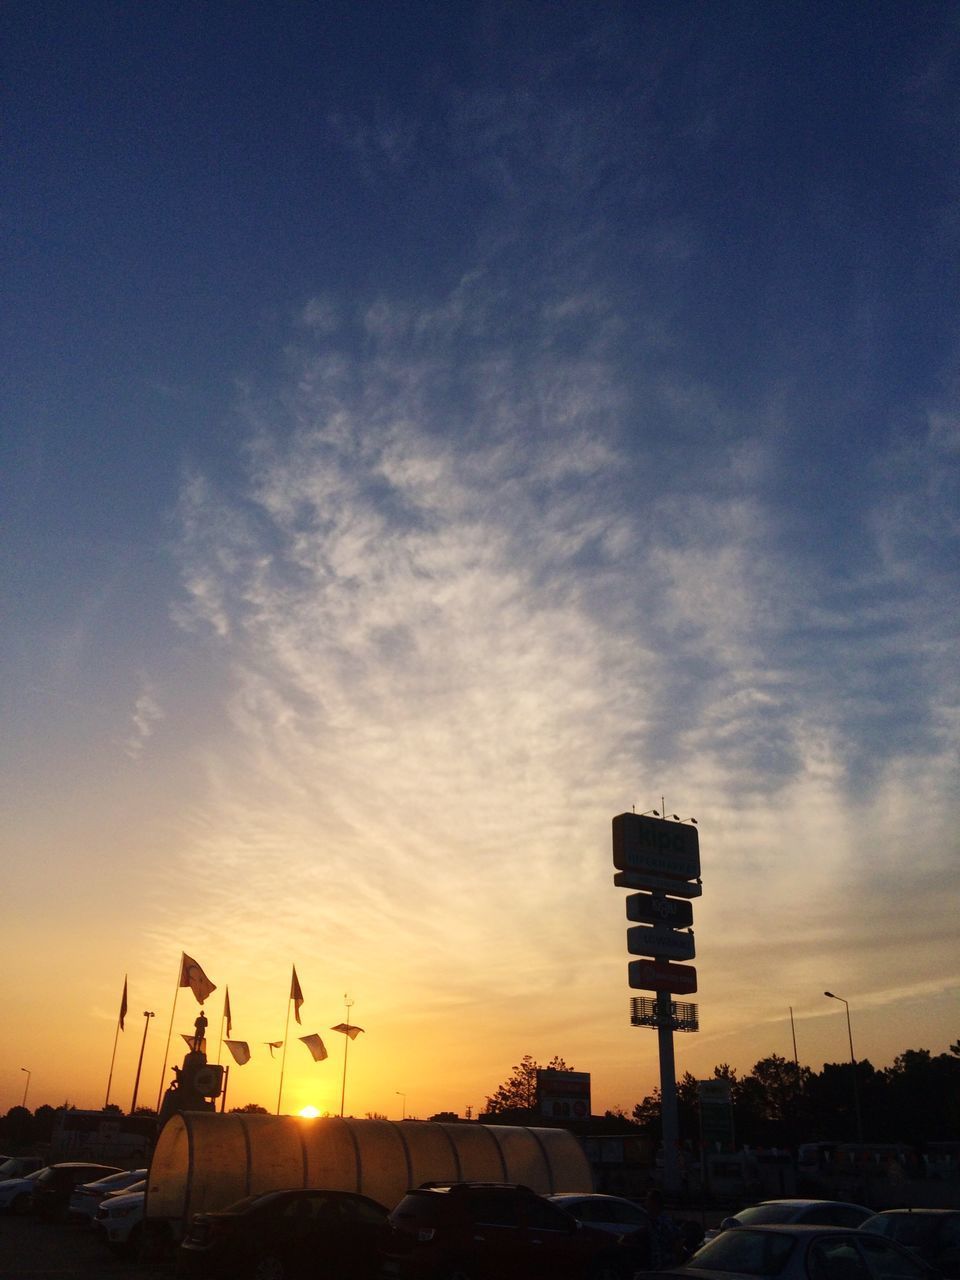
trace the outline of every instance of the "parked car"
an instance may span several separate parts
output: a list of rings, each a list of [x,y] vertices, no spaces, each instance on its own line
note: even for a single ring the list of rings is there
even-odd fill
[[[766,1200],[748,1207],[721,1221],[719,1228],[707,1230],[703,1241],[708,1242],[724,1231],[735,1227],[798,1223],[856,1228],[874,1212],[864,1206],[846,1202],[817,1199],[795,1199]]]
[[[39,1169],[23,1177],[8,1179],[0,1183],[0,1211],[16,1214],[23,1214],[29,1212],[33,1206],[33,1195],[35,1183],[43,1171]]]
[[[94,1228],[110,1249],[119,1254],[136,1254],[142,1237],[146,1191],[146,1180],[125,1190],[112,1193],[103,1199],[97,1207],[93,1222]]]
[[[242,1276],[255,1280],[290,1280],[294,1277],[324,1274],[341,1280],[373,1280],[379,1273],[383,1247],[388,1233],[386,1208],[366,1196],[348,1192],[309,1188],[269,1192],[244,1199],[220,1212],[195,1214],[177,1253],[178,1274],[191,1277]]]
[[[632,1201],[623,1197],[598,1193],[556,1193],[547,1197],[552,1203],[557,1205],[582,1223],[617,1236],[632,1236],[638,1232],[645,1233],[649,1231],[650,1219],[645,1209]]]
[[[33,1156],[0,1156],[0,1181],[24,1177],[43,1168],[45,1162],[41,1157]]]
[[[33,1207],[42,1218],[51,1219],[63,1216],[67,1209],[73,1189],[79,1184],[114,1173],[124,1172],[116,1166],[73,1161],[50,1165],[41,1171],[33,1186]]]
[[[938,1280],[938,1273],[921,1259],[895,1243],[875,1234],[826,1226],[791,1223],[774,1226],[746,1227],[725,1231],[702,1247],[682,1266],[656,1274],[684,1280],[730,1280],[734,1276],[746,1280],[871,1280]]]
[[[88,1223],[92,1222],[97,1209],[104,1198],[114,1192],[125,1191],[135,1183],[145,1180],[148,1170],[144,1169],[124,1170],[90,1182],[79,1184],[73,1188],[68,1207],[68,1218]]]
[[[407,1192],[390,1216],[392,1233],[383,1270],[384,1280],[529,1280],[533,1277],[590,1277],[601,1280],[630,1276],[646,1264],[646,1250],[632,1250],[610,1233],[582,1224],[568,1212],[524,1186],[477,1183],[428,1184]]]
[[[881,1212],[869,1218],[862,1224],[861,1229],[892,1240],[916,1253],[949,1280],[960,1280],[960,1210],[944,1209],[896,1209]]]

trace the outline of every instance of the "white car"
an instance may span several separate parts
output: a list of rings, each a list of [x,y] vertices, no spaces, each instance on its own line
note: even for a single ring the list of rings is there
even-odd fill
[[[135,1184],[146,1179],[147,1169],[135,1169],[112,1173],[100,1179],[80,1185],[74,1188],[69,1201],[68,1216],[75,1220],[81,1220],[91,1223],[101,1202],[114,1192],[127,1191]]]
[[[111,1195],[101,1202],[97,1209],[93,1224],[110,1248],[119,1254],[134,1254],[139,1247],[144,1216],[146,1181],[138,1188]]]
[[[722,1220],[718,1229],[707,1230],[703,1240],[708,1243],[726,1230],[733,1228],[788,1224],[803,1224],[849,1228],[857,1228],[874,1212],[863,1206],[847,1202],[829,1200],[793,1198],[763,1201]]]
[[[43,1170],[37,1169],[23,1177],[13,1178],[0,1182],[0,1211],[21,1214],[29,1212],[32,1207],[34,1183]]]

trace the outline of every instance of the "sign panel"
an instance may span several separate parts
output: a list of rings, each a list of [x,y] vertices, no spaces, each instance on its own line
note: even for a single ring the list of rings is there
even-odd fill
[[[689,899],[700,897],[702,893],[702,885],[697,881],[686,881],[663,875],[631,870],[617,872],[614,877],[614,886],[634,890],[647,890],[660,891],[679,897]]]
[[[613,818],[613,865],[620,871],[649,871],[659,875],[672,876],[684,880],[695,879],[700,876],[699,840],[697,828],[691,825],[632,813],[624,813]]]
[[[642,989],[683,994],[693,994],[697,989],[697,972],[695,967],[675,964],[663,961],[640,959],[628,963],[629,986],[634,989]]]
[[[627,949],[630,954],[683,961],[693,959],[695,955],[695,942],[693,933],[679,932],[663,926],[638,925],[627,930]]]
[[[542,1117],[589,1119],[591,1112],[591,1076],[589,1072],[562,1071],[551,1068],[539,1068],[536,1073],[537,1109]]]
[[[638,893],[626,898],[626,916],[629,921],[637,923],[664,924],[674,928],[690,927],[693,921],[692,902],[673,899],[657,895]]]

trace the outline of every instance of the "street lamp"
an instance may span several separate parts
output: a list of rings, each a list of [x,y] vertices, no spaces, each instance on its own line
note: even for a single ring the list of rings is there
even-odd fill
[[[146,1039],[150,1021],[155,1015],[152,1011],[144,1011],[145,1024],[138,1062],[130,1113],[132,1116],[135,1112],[142,1065]]]
[[[852,1038],[852,1034],[849,1003],[846,999],[826,990],[824,996],[840,1001],[845,1005],[851,1064],[853,1075],[854,1098],[857,1133],[857,1140],[860,1143],[864,1142],[857,1075],[857,1067]]]
[[[396,1094],[402,1098],[402,1120],[405,1120],[405,1114],[406,1094],[399,1091],[395,1091]]]
[[[21,1067],[20,1070],[26,1073],[27,1078],[24,1089],[22,1104],[23,1107],[26,1108],[27,1095],[30,1083],[32,1072],[25,1068]]]

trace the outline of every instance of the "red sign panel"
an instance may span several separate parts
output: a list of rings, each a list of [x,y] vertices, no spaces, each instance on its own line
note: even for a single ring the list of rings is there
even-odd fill
[[[655,960],[634,960],[628,964],[629,986],[634,989],[642,989],[680,994],[694,994],[697,990],[697,972],[696,967]]]

